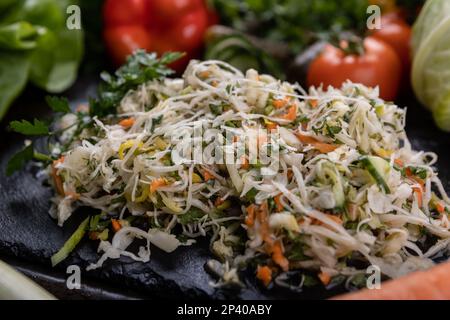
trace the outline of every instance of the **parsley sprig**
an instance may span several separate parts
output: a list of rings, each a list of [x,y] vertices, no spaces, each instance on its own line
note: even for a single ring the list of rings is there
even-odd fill
[[[147,53],[143,50],[137,50],[134,54],[128,57],[126,64],[121,67],[112,75],[106,72],[101,73],[102,82],[99,87],[98,92],[98,97],[90,100],[90,118],[96,116],[100,118],[116,113],[116,108],[125,95],[131,90],[137,89],[140,85],[152,80],[165,78],[175,72],[168,65],[181,58],[184,54],[176,52],[165,53],[160,59],[155,53]],[[50,139],[68,128],[62,130],[52,131],[48,121],[35,119],[31,122],[27,120],[12,121],[9,126],[10,130],[27,136],[40,137],[46,136]],[[53,159],[52,157],[36,151],[33,143],[29,143],[26,147],[13,156],[8,163],[6,171],[7,175],[11,175],[16,171],[21,169],[27,162],[34,159],[41,162],[50,163]],[[48,96],[46,102],[52,110],[60,116],[71,112],[68,99],[64,97]],[[86,127],[86,120],[84,114],[81,114],[76,125],[79,127]],[[155,119],[155,125],[162,119]]]
[[[171,52],[164,54],[159,60],[155,53],[147,53],[143,50],[137,50],[133,55],[129,56],[125,65],[120,68],[112,75],[106,72],[101,73],[101,77],[103,81],[99,86],[97,99],[91,99],[90,104],[90,112],[92,116],[104,117],[111,114],[115,114],[117,106],[129,90],[135,89],[140,85],[151,80],[165,78],[175,72],[167,66],[180,58],[185,54],[176,52]]]

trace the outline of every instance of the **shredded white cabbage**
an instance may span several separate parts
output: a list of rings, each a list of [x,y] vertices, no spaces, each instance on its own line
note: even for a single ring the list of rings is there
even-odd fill
[[[66,133],[62,142],[71,141],[57,169],[67,196],[55,198],[55,215],[61,225],[79,204],[99,209],[124,221],[125,216],[145,217],[151,225],[150,230],[125,225],[109,240],[101,241],[99,249],[104,255],[88,269],[99,268],[106,260],[127,256],[143,263],[150,259],[150,243],[169,253],[179,246],[191,244],[194,238],[211,234],[211,250],[225,263],[220,275],[237,284],[237,270],[256,255],[266,257],[266,264],[279,273],[296,270],[311,270],[331,276],[343,275],[352,278],[363,273],[350,261],[359,261],[361,265],[377,264],[385,275],[393,277],[432,265],[431,257],[447,248],[450,235],[448,216],[450,201],[432,165],[436,162],[436,154],[413,151],[404,130],[406,110],[379,99],[378,90],[347,82],[340,88],[311,88],[308,93],[298,86],[249,70],[244,74],[227,64],[219,61],[192,61],[182,79],[168,79],[152,81],[129,93],[117,108],[118,114],[104,119],[95,119],[95,125],[72,137],[76,130]],[[269,164],[251,161],[250,156],[265,148],[280,151],[276,161]],[[137,254],[127,249],[136,237],[147,241]],[[383,159],[389,168],[380,172],[375,159]],[[124,128],[118,120],[132,118],[132,125]],[[363,166],[361,159],[368,156],[375,163]],[[260,134],[258,130],[274,130],[278,135]],[[231,163],[225,159],[237,155],[241,162]],[[434,236],[434,247],[427,246],[430,235]],[[285,284],[287,277],[283,276],[277,281]],[[240,214],[229,207],[243,208]],[[202,136],[195,135],[196,130],[202,130]],[[250,152],[239,154],[244,148]]]

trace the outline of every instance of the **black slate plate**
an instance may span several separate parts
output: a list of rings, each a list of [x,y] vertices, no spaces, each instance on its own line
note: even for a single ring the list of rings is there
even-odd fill
[[[12,260],[24,271],[34,276],[38,281],[46,283],[45,274],[57,274],[56,278],[64,289],[64,272],[69,264],[78,264],[83,271],[88,264],[97,261],[96,244],[84,240],[70,258],[55,269],[50,266],[50,258],[61,246],[85,216],[89,213],[89,209],[81,210],[69,220],[62,229],[48,216],[49,202],[53,192],[35,177],[32,166],[7,178],[4,173],[6,162],[14,152],[21,148],[22,138],[5,130],[5,123],[12,118],[30,118],[47,114],[42,95],[32,90],[28,90],[24,97],[19,100],[9,118],[3,122],[0,145],[0,257]],[[330,291],[314,289],[295,294],[280,289],[268,290],[259,287],[251,275],[245,278],[247,289],[239,291],[216,290],[208,284],[213,280],[205,271],[204,266],[210,256],[206,239],[191,247],[181,247],[171,254],[166,254],[153,247],[151,261],[145,264],[133,262],[125,258],[107,262],[101,270],[82,273],[82,282],[90,283],[90,287],[83,285],[81,296],[92,298],[147,298],[151,297],[176,298],[213,298],[220,299],[229,298],[252,299],[290,298],[299,299],[326,298],[343,291],[337,288]],[[446,188],[450,192],[450,134],[441,132],[435,127],[429,114],[414,101],[398,104],[409,106],[407,125],[408,133],[414,148],[435,152],[439,155],[438,170]],[[86,79],[80,82],[67,94],[72,101],[85,101],[88,96],[94,93],[95,83]],[[66,298],[72,296],[62,290],[58,297]],[[105,294],[117,291],[121,294]]]

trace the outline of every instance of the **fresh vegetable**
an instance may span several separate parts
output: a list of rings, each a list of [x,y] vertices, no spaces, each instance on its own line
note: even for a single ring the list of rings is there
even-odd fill
[[[267,266],[258,266],[257,271],[256,277],[267,287],[270,283],[272,280],[272,270]]]
[[[156,52],[161,55],[166,52],[186,52],[186,56],[172,65],[178,71],[184,69],[189,59],[197,57],[203,46],[203,36],[210,23],[210,13],[203,0],[107,0],[104,5],[103,13],[105,24],[104,39],[113,60],[118,65],[123,64],[127,56],[139,48]]]
[[[448,36],[450,32],[450,2],[445,0],[428,0],[422,10],[418,18],[413,27],[412,46],[414,56],[412,70],[412,83],[414,91],[418,99],[431,111],[438,126],[443,130],[450,131],[450,106],[449,102],[450,90],[450,66],[449,62],[450,42]]]
[[[0,261],[0,274],[2,274],[2,277],[0,277],[0,300],[57,300],[54,296],[22,274],[16,270],[2,261]]]
[[[69,255],[83,238],[87,230],[87,228],[90,218],[88,217],[83,221],[71,236],[65,243],[61,249],[51,257],[52,267],[57,265],[68,257]]]
[[[411,28],[399,14],[395,12],[391,12],[382,16],[381,19],[382,25],[380,30],[377,30],[370,35],[375,38],[385,42],[393,48],[399,57],[402,64],[402,82],[406,83],[409,82],[409,77],[411,65],[411,35],[412,33]]]
[[[343,2],[336,0],[299,1],[295,0],[268,0],[264,1],[240,0],[211,0],[222,21],[226,26],[230,26],[235,30],[228,30],[221,26],[207,32],[217,35],[212,39],[207,36],[208,54],[207,58],[219,59],[227,62],[243,70],[253,68],[273,74],[283,79],[287,73],[289,79],[303,83],[303,72],[298,72],[298,68],[292,68],[291,64],[294,57],[301,53],[318,40],[329,39],[332,34],[339,33],[343,30],[351,30],[359,34],[363,34],[365,30],[366,11],[368,4],[368,0],[352,0]],[[242,36],[246,41],[234,38],[228,40],[227,36]]]
[[[331,276],[326,272],[320,272],[318,275],[319,278],[323,285],[328,286],[326,285],[330,284],[331,280]]]
[[[360,291],[336,297],[337,300],[449,300],[450,296],[448,279],[448,275],[450,271],[450,263],[446,262],[426,271],[419,271],[395,280],[388,281],[381,284],[381,288],[376,290],[371,290],[367,289]]]
[[[446,214],[450,200],[433,166],[436,155],[414,150],[406,142],[405,110],[379,98],[378,92],[363,85],[347,82],[340,88],[311,88],[307,91],[297,85],[251,70],[243,72],[221,61],[192,61],[182,78],[163,77],[157,70],[167,72],[167,67],[152,55],[139,52],[129,59],[129,64],[106,84],[105,90],[117,92],[117,101],[103,110],[103,114],[82,112],[65,114],[52,128],[61,128],[59,133],[47,129],[51,139],[49,158],[62,159],[54,163],[39,156],[45,173],[58,177],[51,184],[56,192],[52,211],[62,226],[80,205],[105,212],[104,219],[96,218],[89,223],[88,238],[99,241],[100,258],[86,269],[99,269],[106,260],[126,256],[136,261],[149,262],[152,245],[169,253],[181,246],[189,246],[202,236],[209,236],[211,252],[221,261],[208,262],[208,266],[219,278],[217,286],[244,286],[238,279],[245,273],[254,274],[265,284],[290,288],[294,285],[291,276],[296,275],[295,290],[321,282],[328,287],[340,279],[350,286],[364,284],[366,265],[376,264],[386,278],[395,278],[412,271],[431,267],[435,263],[430,259],[449,244],[450,230]],[[202,150],[182,150],[199,122],[208,134],[212,129],[217,140],[201,140]],[[269,150],[277,166],[264,162],[265,155],[253,162],[247,146]],[[13,127],[19,131],[33,133],[41,124],[18,122]],[[249,160],[245,167],[228,158],[236,150]],[[55,110],[66,111],[66,100],[47,99]],[[268,121],[276,124],[277,136],[254,130],[264,129]],[[132,127],[125,128],[120,121],[134,118]],[[200,152],[205,158],[191,161]],[[214,147],[214,153],[203,153],[209,147]],[[32,155],[28,151],[20,161],[24,161]],[[110,94],[97,98],[103,103]],[[65,132],[63,124],[73,126]]]
[[[300,1],[296,0],[268,0],[264,1],[242,0],[213,0],[212,2],[224,23],[231,26],[240,31],[265,39],[288,43],[292,54],[296,54],[313,42],[331,30],[365,30],[366,12],[368,0],[351,0],[347,1],[331,0]]]
[[[322,142],[311,136],[302,134],[302,133],[297,132],[296,135],[298,138],[302,143],[311,145],[320,152],[323,153],[328,153],[334,151],[339,146],[331,144]]]
[[[260,43],[257,45],[251,42],[248,36],[239,33],[235,31],[224,31],[222,26],[216,26],[210,28],[207,33],[207,48],[205,54],[205,59],[215,59],[225,61],[237,68],[243,71],[252,68],[259,70],[265,70],[279,77],[283,77],[280,64],[273,56],[262,49],[262,44]]]
[[[352,49],[348,55],[345,51],[353,48],[352,43],[342,42],[340,48],[329,45],[322,52],[312,63],[309,69],[307,77],[307,82],[309,86],[318,86],[322,85],[326,88],[328,86],[340,87],[345,81],[350,80],[356,83],[361,83],[372,88],[378,86],[380,90],[380,97],[386,100],[391,101],[395,99],[397,95],[401,78],[401,63],[399,58],[393,49],[388,45],[383,42],[372,37],[367,37],[359,48],[363,52],[359,54]],[[361,44],[355,43],[356,47]]]
[[[14,172],[19,170],[23,167],[24,167],[27,162],[32,160],[33,158],[34,152],[33,147],[32,145],[28,145],[22,150],[15,154],[9,161],[7,165],[6,172],[8,176],[12,175]]]
[[[382,190],[387,193],[391,192],[387,183],[388,178],[391,167],[387,161],[379,157],[373,156],[365,156],[360,159],[361,164],[363,165],[373,178]]]
[[[120,102],[129,90],[134,90],[147,81],[167,76],[173,73],[173,70],[167,67],[167,64],[174,62],[183,55],[179,53],[168,53],[158,59],[156,54],[147,54],[141,50],[138,50],[130,57],[125,65],[120,68],[112,75],[106,72],[102,73],[103,80],[98,89],[98,97],[90,101],[89,112],[91,116],[103,116],[116,113],[116,105]],[[30,122],[26,120],[14,121],[10,122],[10,129],[15,132],[25,135],[32,136],[48,136],[52,139],[59,131],[51,131],[45,122],[34,118],[34,122]],[[26,148],[20,151],[9,160],[6,174],[10,175],[21,168],[26,162],[34,158],[45,163],[50,163],[56,159],[38,152],[33,144],[29,144]],[[67,99],[54,97],[47,97],[46,101],[54,112],[64,114],[70,111]],[[84,114],[82,111],[78,120],[78,126],[87,127],[92,124],[92,121],[84,122],[83,118]],[[160,116],[152,120],[155,125],[161,121],[162,117]]]
[[[111,218],[111,222],[112,228],[114,232],[118,232],[122,227],[119,221],[120,220],[112,219]]]
[[[58,93],[63,91],[72,85],[75,80],[80,62],[83,54],[83,30],[69,30],[66,26],[66,8],[71,4],[77,4],[77,0],[45,0],[39,1],[25,0],[6,3],[0,19],[0,120],[4,116],[12,102],[23,90],[28,81],[40,88],[49,92]]]
[[[127,63],[116,71],[114,75],[104,72],[101,75],[103,81],[99,87],[98,92],[98,98],[94,99],[90,101],[90,111],[91,115],[103,116],[115,112],[117,104],[119,103],[128,91],[134,89],[148,81],[171,75],[174,71],[166,66],[180,59],[183,55],[175,52],[165,54],[158,60],[156,54],[147,54],[142,50],[137,50],[133,55],[128,58]]]

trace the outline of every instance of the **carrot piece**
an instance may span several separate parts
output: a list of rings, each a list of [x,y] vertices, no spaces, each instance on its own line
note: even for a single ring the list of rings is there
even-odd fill
[[[394,159],[394,162],[397,166],[402,167],[404,166],[404,164],[403,160],[399,159],[401,158],[398,158]]]
[[[310,103],[311,108],[316,108],[318,105],[318,100],[316,99],[311,99],[313,100],[309,100],[309,105]]]
[[[272,249],[272,258],[275,263],[282,268],[283,271],[288,271],[289,269],[289,263],[288,259],[284,256],[282,246],[280,241],[277,241],[273,244]]]
[[[150,187],[150,193],[154,193],[157,189],[163,186],[166,186],[167,184],[167,183],[166,179],[162,178],[158,178],[151,182]]]
[[[216,207],[224,203],[224,199],[222,197],[218,197],[214,202],[214,204]]]
[[[304,144],[314,144],[318,142],[318,140],[313,137],[306,135],[300,134],[302,133],[297,132],[295,134],[301,143],[302,142]]]
[[[296,119],[297,115],[297,107],[295,105],[291,105],[288,110],[287,113],[279,117],[279,118],[290,121],[294,121]]]
[[[125,129],[127,129],[131,127],[135,123],[135,119],[131,117],[132,118],[127,118],[120,121],[119,124],[120,125]]]
[[[65,194],[63,184],[63,182],[60,176],[58,175],[56,166],[64,162],[64,156],[62,156],[57,160],[53,161],[51,174],[55,185],[56,190],[60,195],[64,196]]]
[[[285,99],[277,99],[272,102],[272,104],[276,109],[280,109],[286,106],[286,105],[288,101]]]
[[[343,220],[338,216],[329,214],[326,214],[327,217],[337,223],[341,225],[343,224]]]
[[[204,180],[207,181],[215,179],[215,178],[209,171],[205,170],[202,171],[202,172]]]
[[[249,162],[246,156],[243,155],[241,158],[241,164],[240,168],[246,170],[250,169],[249,168]]]
[[[324,143],[316,143],[314,146],[316,150],[320,151],[319,152],[324,154],[327,153],[331,152],[338,148],[338,147],[339,146],[330,144]]]
[[[274,122],[269,121],[267,122],[266,123],[266,128],[270,131],[276,130],[278,128],[278,124]]]
[[[377,290],[372,290],[366,289],[353,293],[338,296],[332,299],[341,300],[450,300],[450,279],[448,276],[450,273],[450,262],[445,262],[425,271],[418,271],[397,279],[392,280],[381,283],[381,288]]]
[[[112,229],[113,227],[114,232],[118,232],[122,227],[119,221],[115,219],[111,219]]]
[[[436,205],[436,209],[439,213],[443,213],[445,211],[445,207],[441,202],[437,202]]]
[[[338,216],[330,214],[325,214],[328,218],[332,220],[338,224],[342,225],[343,224],[343,220]],[[323,225],[327,226],[321,221],[319,220],[315,220],[314,219],[313,224],[322,226]]]
[[[283,204],[281,202],[281,197],[282,195],[280,194],[274,197],[274,201],[276,205],[276,210],[277,212],[281,212],[284,208]]]
[[[247,214],[245,218],[245,223],[248,227],[252,227],[254,224],[255,216],[255,212],[256,206],[253,204],[249,206],[246,209]]]
[[[267,287],[270,283],[272,279],[272,270],[267,266],[258,266],[256,276],[259,280],[261,280],[263,284]]]
[[[273,242],[273,241],[270,236],[270,230],[268,222],[268,202],[264,201],[259,207],[257,211],[256,212],[256,216],[260,224],[260,228],[259,231],[263,240],[269,245],[269,251],[271,250],[271,246]]]
[[[425,181],[422,179],[416,176],[413,176],[412,179],[418,183],[419,183],[419,184],[421,187],[423,189],[425,185]]]
[[[331,277],[328,273],[324,272],[320,272],[318,275],[318,276],[322,283],[326,286],[331,282]]]
[[[309,144],[313,146],[317,150],[321,153],[328,153],[333,151],[338,148],[338,145],[335,145],[322,142],[318,141],[316,138],[302,134],[297,132],[296,135],[299,140],[304,144]]]
[[[292,179],[292,178],[294,174],[292,170],[293,169],[288,169],[287,172],[287,177],[289,180]]]
[[[423,204],[423,188],[421,185],[420,187],[414,186],[412,188],[414,192],[417,197],[418,201],[418,205],[420,209],[421,208]]]
[[[406,176],[410,178],[410,179],[415,181],[423,188],[425,185],[425,181],[422,179],[414,175],[411,169],[412,168],[407,167],[405,170],[405,172]]]
[[[203,79],[209,78],[211,74],[212,73],[208,70],[204,70],[206,71],[202,71],[199,73],[199,77]]]
[[[413,174],[411,168],[407,167],[405,170],[405,173],[407,177],[409,177],[413,176]]]

